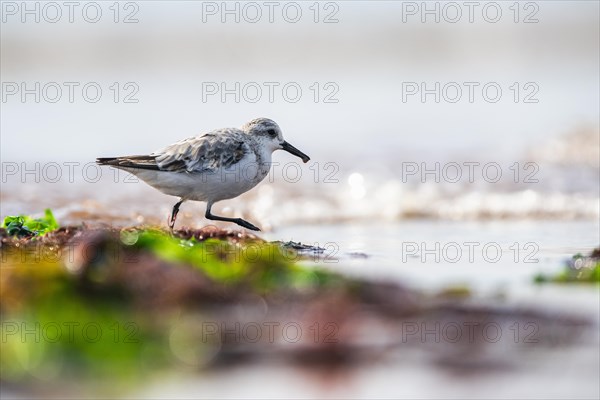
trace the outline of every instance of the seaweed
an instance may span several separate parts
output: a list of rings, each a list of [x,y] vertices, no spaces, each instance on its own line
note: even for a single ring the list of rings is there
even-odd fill
[[[50,209],[46,209],[44,212],[44,216],[40,218],[34,218],[30,216],[21,215],[17,216],[8,216],[4,218],[2,226],[6,231],[9,236],[26,237],[31,237],[44,235],[59,228],[59,225]]]
[[[46,388],[53,383],[60,392],[83,387],[107,392],[101,382],[112,381],[111,391],[120,392],[157,375],[191,368],[200,370],[276,356],[293,364],[341,368],[385,356],[394,349],[432,344],[436,339],[416,334],[415,327],[446,321],[454,326],[482,326],[490,320],[508,330],[516,322],[522,325],[533,323],[541,332],[534,338],[542,343],[579,337],[576,332],[591,325],[588,320],[574,316],[485,305],[474,299],[467,287],[450,287],[434,295],[408,288],[396,282],[379,282],[347,277],[305,262],[312,258],[299,243],[268,242],[252,234],[209,227],[195,230],[183,229],[173,232],[143,227],[120,229],[59,226],[48,217],[45,227],[29,225],[34,236],[10,234],[9,229],[0,229],[2,272],[0,276],[0,320],[2,327],[2,349],[0,361],[3,382],[27,388],[36,383]],[[443,360],[444,366],[468,368],[469,360],[477,359],[487,342],[481,339],[476,342],[449,342]],[[520,353],[516,347],[497,363],[508,363]],[[24,221],[13,219],[7,222],[25,225]]]
[[[600,284],[600,249],[594,249],[587,257],[579,253],[572,256],[572,258],[566,261],[561,271],[554,275],[538,274],[534,277],[534,282],[539,284],[544,283],[585,283]]]

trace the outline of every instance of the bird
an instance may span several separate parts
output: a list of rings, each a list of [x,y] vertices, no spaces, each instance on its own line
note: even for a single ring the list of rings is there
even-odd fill
[[[168,227],[173,231],[180,206],[186,201],[201,201],[207,203],[205,217],[210,220],[231,222],[248,229],[255,231],[261,230],[245,219],[224,217],[212,214],[211,209],[216,202],[234,198],[252,189],[269,174],[272,153],[277,150],[284,150],[298,157],[306,164],[311,158],[284,140],[281,128],[273,120],[266,118],[256,118],[246,123],[239,128],[223,128],[179,141],[151,154],[116,157],[103,157],[95,159],[97,164],[109,166],[129,172],[156,189],[165,194],[178,197],[179,201],[175,204],[168,219]]]

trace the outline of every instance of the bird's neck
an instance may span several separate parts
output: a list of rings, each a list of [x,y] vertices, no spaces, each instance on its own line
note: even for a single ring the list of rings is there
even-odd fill
[[[255,169],[256,173],[254,180],[259,182],[267,176],[269,172],[271,164],[271,156],[272,152],[265,146],[260,144],[257,140],[256,142],[250,144],[251,150],[255,156],[255,160],[257,168]]]

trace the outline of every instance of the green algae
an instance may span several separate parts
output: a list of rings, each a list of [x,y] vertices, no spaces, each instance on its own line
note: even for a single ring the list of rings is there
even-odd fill
[[[271,243],[259,240],[252,240],[241,243],[232,243],[228,241],[210,238],[205,240],[199,241],[193,237],[187,240],[177,238],[160,231],[150,231],[146,230],[138,233],[137,239],[133,245],[138,248],[148,250],[165,261],[188,264],[201,271],[214,281],[231,285],[247,284],[258,293],[265,293],[275,290],[300,289],[315,289],[341,279],[339,275],[316,268],[303,267],[297,262],[301,259],[296,252],[285,248],[276,243]]]
[[[55,381],[71,378],[89,381],[108,379],[115,380],[115,388],[145,379],[150,374],[179,365],[172,351],[174,330],[183,315],[203,313],[225,302],[242,302],[247,298],[264,298],[268,301],[282,294],[299,298],[315,295],[325,288],[344,284],[344,279],[339,275],[315,268],[303,266],[297,254],[276,244],[254,238],[230,240],[215,238],[198,240],[199,234],[184,238],[156,229],[128,229],[124,230],[69,228],[54,229],[58,226],[49,217],[46,226],[29,224],[37,236],[10,235],[7,228],[2,234],[0,288],[0,321],[2,328],[2,351],[0,355],[0,368],[2,379],[8,382]],[[197,348],[208,354],[214,351],[214,343],[197,342]],[[9,220],[8,225],[25,221]]]
[[[59,225],[50,209],[46,209],[43,217],[38,218],[34,218],[30,216],[23,215],[15,216],[8,216],[4,218],[2,225],[6,230],[9,236],[26,237],[30,237],[42,235],[55,230],[59,228]]]
[[[585,256],[581,254],[577,254],[567,261],[561,271],[554,275],[537,274],[534,278],[534,282],[539,284],[544,283],[557,283],[564,284],[575,283],[596,284],[600,284],[600,260],[597,255],[599,250],[595,250],[591,255]]]

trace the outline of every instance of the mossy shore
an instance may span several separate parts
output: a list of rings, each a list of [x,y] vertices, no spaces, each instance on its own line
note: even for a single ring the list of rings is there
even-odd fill
[[[111,389],[118,390],[165,373],[181,370],[194,373],[227,365],[274,359],[301,366],[322,366],[341,368],[385,358],[409,347],[440,348],[444,367],[456,369],[511,364],[522,348],[573,344],[594,322],[582,317],[527,308],[508,307],[501,302],[472,299],[468,288],[449,288],[438,293],[425,293],[394,282],[374,282],[344,276],[309,264],[296,243],[269,242],[246,232],[209,227],[196,230],[184,229],[173,232],[140,226],[129,229],[65,227],[19,235],[14,224],[12,232],[5,228],[0,230],[2,268],[0,278],[0,316],[2,324],[2,350],[0,361],[3,382],[17,385],[49,385],[63,391],[65,381],[91,386],[106,379],[116,382]],[[506,353],[494,358],[484,357],[487,348],[501,340],[510,345]],[[504,335],[490,339],[490,323]]]

